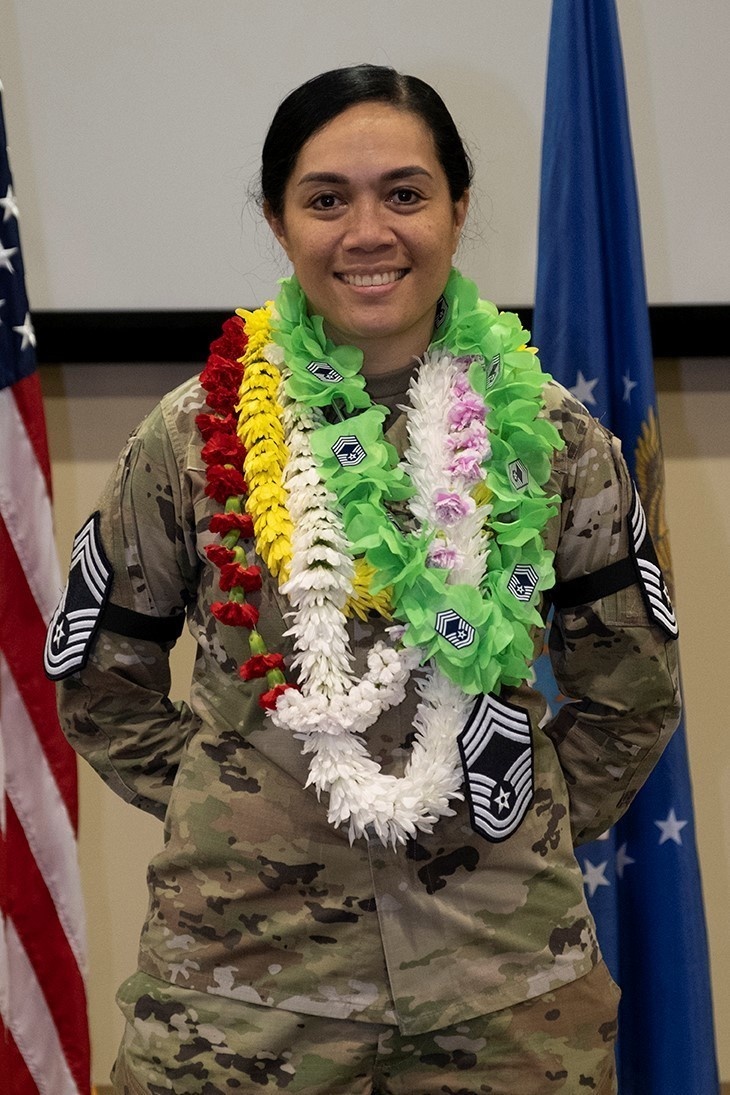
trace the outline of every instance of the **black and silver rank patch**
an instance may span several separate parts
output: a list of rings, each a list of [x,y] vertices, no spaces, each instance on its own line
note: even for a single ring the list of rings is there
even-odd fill
[[[359,440],[356,435],[340,436],[332,447],[332,451],[341,466],[347,468],[359,465],[367,456],[367,452]]]
[[[100,618],[101,613],[108,599],[113,573],[101,541],[99,529],[100,514],[95,512],[77,534],[73,543],[68,582],[48,629],[44,653],[44,666],[47,676],[53,680],[59,680],[81,669],[85,665]]]
[[[534,791],[532,738],[529,717],[524,709],[499,699],[491,693],[478,697],[458,740],[465,780],[465,794],[474,831],[492,842],[500,842],[511,836],[521,824],[532,800]]]
[[[516,564],[507,584],[508,591],[519,601],[526,603],[530,600],[537,587],[539,580],[539,573],[529,564]]]
[[[448,641],[457,649],[464,649],[473,643],[475,635],[475,628],[460,615],[451,609],[447,609],[437,613],[434,627],[435,631]]]
[[[501,357],[498,353],[492,359],[487,370],[486,378],[487,386],[491,388],[498,378],[501,370]]]
[[[631,552],[637,569],[640,586],[649,618],[660,627],[672,638],[676,638],[678,634],[678,625],[647,525],[645,513],[635,485],[633,485],[633,494],[629,525]]]
[[[510,481],[515,490],[520,491],[526,489],[529,484],[529,474],[527,469],[523,462],[519,459],[515,459],[507,465],[507,474]]]
[[[312,361],[307,366],[307,370],[315,376],[319,380],[326,383],[340,383],[343,379],[342,375],[327,362],[323,361]]]

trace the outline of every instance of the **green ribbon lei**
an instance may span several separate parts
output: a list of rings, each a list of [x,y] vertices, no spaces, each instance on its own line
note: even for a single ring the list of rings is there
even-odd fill
[[[517,686],[525,680],[533,654],[532,628],[543,624],[539,609],[540,593],[554,585],[553,556],[543,545],[543,532],[548,520],[557,513],[560,499],[545,492],[554,453],[565,445],[557,430],[544,416],[543,387],[550,378],[542,372],[536,355],[525,348],[530,336],[514,313],[500,313],[493,304],[479,299],[476,285],[454,269],[450,274],[439,309],[441,321],[428,350],[475,358],[468,371],[469,384],[485,399],[491,454],[485,465],[491,508],[485,531],[490,539],[486,573],[480,587],[448,583],[449,571],[428,564],[427,556],[435,531],[425,528],[405,533],[392,522],[387,506],[410,498],[415,490],[394,449],[384,438],[383,423],[388,411],[370,400],[362,373],[362,352],[351,346],[337,346],[327,337],[321,317],[308,315],[306,298],[295,276],[283,281],[274,309],[274,339],[283,348],[288,371],[284,389],[291,401],[322,409],[333,407],[342,421],[322,425],[310,436],[313,452],[326,487],[335,495],[353,556],[363,555],[378,573],[373,592],[392,585],[394,617],[406,625],[404,645],[417,647],[468,694],[498,692],[502,685]],[[460,646],[436,629],[444,613],[454,613],[473,629],[472,641]],[[336,452],[347,453],[344,464]]]

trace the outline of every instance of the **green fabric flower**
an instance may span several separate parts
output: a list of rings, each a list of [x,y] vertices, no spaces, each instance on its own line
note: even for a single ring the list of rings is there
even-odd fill
[[[412,495],[412,487],[406,474],[398,465],[398,454],[394,447],[384,439],[382,425],[388,410],[378,406],[372,406],[367,410],[336,424],[321,426],[311,437],[312,450],[331,488],[335,492],[342,507],[352,501],[401,500]]]
[[[325,335],[323,317],[308,315],[306,299],[296,277],[281,281],[281,288],[276,303],[276,318],[273,336],[276,343],[285,349],[290,375],[284,384],[290,399],[311,406],[327,406],[335,404],[347,412],[370,406],[371,401],[365,390],[365,381],[361,374],[362,352],[354,347],[345,345],[337,346]],[[325,363],[333,368],[342,378],[338,381],[323,380],[309,370],[309,366],[314,362]]]

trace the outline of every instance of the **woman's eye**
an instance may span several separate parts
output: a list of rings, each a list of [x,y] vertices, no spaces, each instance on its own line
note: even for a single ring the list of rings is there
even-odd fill
[[[339,199],[333,194],[321,194],[314,198],[311,203],[312,207],[319,210],[329,210],[337,207]]]
[[[391,201],[399,205],[411,205],[415,204],[421,200],[420,194],[411,188],[405,187],[401,187],[394,191],[391,196]]]

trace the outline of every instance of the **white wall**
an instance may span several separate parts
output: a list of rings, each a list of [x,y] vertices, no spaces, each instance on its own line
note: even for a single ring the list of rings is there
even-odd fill
[[[0,62],[32,304],[37,308],[214,308],[255,303],[269,295],[279,269],[244,195],[257,170],[262,137],[276,105],[290,88],[324,68],[365,60],[391,64],[430,80],[442,91],[476,156],[481,246],[474,249],[465,269],[502,304],[528,304],[533,298],[539,156],[550,6],[548,0],[380,0],[335,5],[329,0],[218,0],[208,4],[193,0],[0,0]],[[727,77],[730,7],[726,0],[619,0],[646,248],[651,302],[726,301],[730,295],[726,256],[730,235],[730,81]]]

